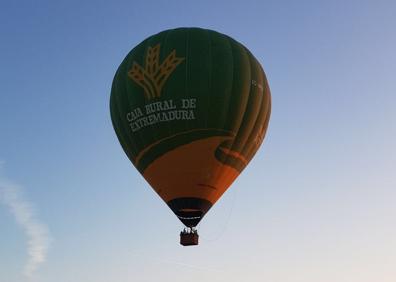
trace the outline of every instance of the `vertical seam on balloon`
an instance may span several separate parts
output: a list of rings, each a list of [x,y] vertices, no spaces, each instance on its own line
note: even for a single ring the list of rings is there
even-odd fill
[[[242,146],[241,154],[242,153],[247,149],[249,149],[249,144],[250,144],[249,140],[251,140],[252,136],[253,135],[256,128],[257,123],[260,117],[260,114],[263,109],[264,104],[266,99],[265,100],[264,94],[265,96],[264,90],[261,96],[260,107],[254,121],[254,123],[251,129],[245,142]],[[250,63],[251,69],[251,73],[253,69],[254,66],[255,72],[257,72],[257,68],[261,70],[258,66],[258,64],[255,60],[255,59],[251,53],[249,53],[249,60],[251,60],[251,65]],[[249,154],[247,152],[245,156],[248,159],[249,163],[251,159],[250,156],[250,151]],[[263,75],[260,71],[258,76],[261,76],[263,81],[264,81]],[[252,146],[253,151],[255,147],[255,146]],[[256,151],[257,150],[259,146],[256,146]],[[265,121],[265,115],[264,117],[264,123]]]
[[[185,97],[190,97],[188,93],[189,93],[188,89],[188,85],[189,79],[188,80],[189,75],[187,74],[191,73],[189,71],[189,43],[190,29],[186,29],[186,52],[185,62],[186,66],[185,77]],[[184,130],[189,129],[189,120],[187,119],[186,118],[184,126]]]
[[[261,97],[259,108],[252,127],[245,142],[246,143],[242,145],[242,151],[240,152],[244,152],[247,148],[248,150],[249,143],[249,139],[250,141],[252,137],[256,128],[257,123],[261,113],[263,101],[265,103],[264,90],[262,94],[258,93]],[[251,53],[249,51],[249,58],[251,61],[251,69],[253,72],[253,66],[254,68],[255,73],[257,73],[257,77],[261,77],[262,80],[264,80],[261,72],[257,62]],[[259,83],[258,79],[256,83]],[[245,157],[249,157],[247,155],[247,153]]]
[[[160,60],[162,63],[163,59],[163,58],[161,59],[161,55],[162,53],[162,57],[165,57],[164,55],[167,48],[166,47],[169,35],[171,35],[169,34],[175,30],[169,30],[165,33],[165,37],[163,41],[163,45],[160,51]],[[166,132],[166,135],[169,135],[170,131],[172,133],[174,132],[170,129],[172,129],[168,123],[164,123],[164,125],[163,125],[165,128],[164,132]],[[154,134],[155,138],[154,137],[153,141],[158,139],[158,135],[156,133],[155,136]],[[167,88],[165,87],[161,90],[163,91]]]
[[[243,115],[242,120],[239,126],[238,131],[238,135],[242,129],[243,130],[242,126],[244,123],[246,119],[248,119],[247,113],[246,110],[249,106],[249,101],[251,100],[252,90],[252,82],[251,84],[252,76],[252,66],[249,54],[246,51],[245,47],[240,44],[240,46],[242,49],[244,54],[246,55],[248,64],[248,69],[250,70],[249,74],[250,74],[248,81],[249,85],[248,95],[247,102],[245,106],[245,110]],[[235,142],[234,143],[232,147],[234,146]]]
[[[262,72],[265,84],[265,88],[267,94],[268,92],[268,101],[266,107],[266,115],[264,123],[265,124],[264,127],[265,128],[263,134],[261,142],[259,145],[259,148],[263,142],[265,138],[266,133],[268,129],[270,116],[271,113],[272,101],[271,93],[267,78],[263,69],[260,64],[260,68]]]
[[[212,73],[212,45],[211,47],[212,42],[211,37],[211,32],[210,34],[209,30],[206,30],[209,40],[209,52],[208,50],[209,56],[208,54],[209,60],[209,68],[208,66],[209,71],[209,75],[207,76],[209,80],[208,85],[208,95],[205,95],[208,97],[206,113],[205,118],[205,129],[208,125],[209,111],[211,102],[211,98],[212,90],[211,92]]]
[[[235,144],[241,129],[241,127],[244,122],[246,114],[246,109],[248,106],[250,98],[251,90],[251,76],[252,78],[251,69],[251,65],[249,55],[246,51],[245,47],[241,44],[238,42],[235,43],[242,49],[244,54],[247,58],[247,61],[249,65],[248,69],[250,70],[249,75],[248,81],[249,83],[248,96],[247,101],[245,105],[245,108],[243,112],[244,113],[240,123],[236,134],[236,138],[234,138],[230,147],[232,151]],[[224,175],[224,179],[228,179],[228,178],[230,175],[231,174],[227,173]],[[226,164],[229,159],[229,156],[227,156],[226,160]]]
[[[153,134],[153,130],[151,130],[147,127],[148,128],[143,128],[137,132],[136,133],[139,137],[139,138],[142,142],[143,145],[142,148],[140,148],[139,152],[144,148],[146,144],[150,142],[146,137],[150,136],[150,139],[155,140],[156,136]],[[146,67],[146,59],[148,55],[148,48],[150,45],[151,40],[155,37],[153,36],[152,36],[148,38],[145,43],[143,60],[142,61],[145,67]],[[145,96],[145,98],[145,105],[147,101]],[[155,35],[156,38],[159,35]],[[145,134],[142,134],[144,130]]]
[[[125,130],[124,121],[123,123],[124,118],[126,118],[121,115],[121,110],[123,102],[121,102],[120,96],[117,96],[117,108],[120,120],[121,120],[122,132],[126,132],[126,136],[128,141],[127,143],[129,144],[133,144],[133,146],[132,146],[136,152],[136,156],[139,151],[139,147],[134,140],[133,136],[130,130],[132,129],[128,126]],[[125,98],[126,95],[127,103],[128,107],[130,107],[129,101],[129,97],[127,89],[127,83],[130,81],[127,79],[127,75],[124,75],[125,72],[122,72],[121,77],[123,83],[121,84],[124,89],[122,89],[122,93],[125,93],[121,96]],[[128,66],[128,62],[126,62],[127,67]],[[129,149],[130,145],[128,145]]]
[[[230,41],[229,40],[227,36],[225,37],[227,44],[227,45],[231,52],[231,69],[232,71],[231,88],[230,90],[226,95],[232,96],[233,91],[234,77],[234,56]],[[220,167],[216,171],[212,172],[215,177],[216,175],[216,178],[214,178],[214,181],[219,181],[221,175],[225,165],[222,161]],[[221,127],[221,129],[225,130],[224,129],[227,123],[227,118],[229,114],[230,110],[230,103],[228,103],[227,106],[227,112],[226,110],[224,121]],[[213,197],[216,199],[213,204],[217,201],[218,198],[217,191],[214,191],[213,194],[217,196]],[[231,100],[229,96],[228,101]],[[236,136],[234,132],[234,138]]]
[[[144,147],[144,143],[145,143],[142,137],[140,132],[136,132],[132,138],[133,135],[130,128],[129,127],[127,131],[129,138],[136,148],[137,146],[137,151],[139,152],[141,148],[139,147]],[[127,74],[122,76],[124,84],[123,82],[124,89],[125,87],[124,91],[125,95],[122,96],[125,97],[126,95],[126,99],[128,110],[130,111],[132,103],[131,102],[130,97],[130,93],[128,90],[128,83],[130,83],[130,79]],[[131,66],[132,58],[133,57],[128,55],[127,60],[125,66]],[[146,54],[145,50],[143,57],[143,61]],[[147,41],[146,39],[146,43],[147,45]],[[133,139],[134,142],[132,142]],[[134,94],[133,92],[132,95]]]
[[[251,155],[250,159],[252,159],[263,142],[264,141],[269,122],[269,119],[271,111],[271,95],[267,79],[264,71],[261,66],[262,65],[259,65],[263,78],[265,89],[263,90],[263,94],[266,94],[267,97],[264,101],[265,105],[263,105],[263,106],[265,110],[265,115],[263,119],[264,122],[263,127],[263,134],[261,138],[261,142],[260,143],[256,145],[256,150],[254,153],[254,145],[248,152],[249,157]]]
[[[227,123],[227,116],[229,115],[230,109],[230,100],[233,92],[233,88],[234,80],[233,78],[235,73],[234,70],[234,57],[233,52],[230,41],[229,42],[228,37],[225,37],[225,40],[229,49],[231,52],[231,68],[232,72],[231,87],[230,91],[225,95],[228,95],[227,101],[228,101],[227,105],[227,109],[224,113],[225,117],[224,116],[223,124],[219,127],[223,130],[224,130]],[[222,175],[222,171],[224,170],[225,165],[222,161],[221,164],[219,168],[212,172],[214,176],[218,176]],[[210,56],[210,60],[213,64],[213,58],[212,46],[213,42],[211,38],[210,39],[210,34],[209,32],[210,43],[210,47],[211,51]],[[207,128],[207,123],[209,116],[209,112],[208,114],[210,107],[208,102],[207,106],[206,121],[206,126]],[[215,203],[218,199],[218,191],[213,191],[211,195],[215,195]],[[212,77],[211,77],[210,78],[210,85],[209,89],[211,90],[212,88]],[[218,181],[221,177],[217,177],[213,180]],[[212,68],[211,70],[211,75],[212,76],[213,72]],[[212,64],[209,66],[213,67],[212,66]],[[212,93],[211,91],[209,92]],[[210,101],[210,96],[209,99]]]
[[[157,135],[155,130],[149,130],[149,128],[146,128],[146,135],[149,135],[151,140],[149,140],[152,142],[147,142],[147,141],[148,140],[143,137],[142,139],[144,144],[139,152],[139,153],[145,148],[147,143],[149,143],[153,142],[157,139]],[[145,48],[146,52],[145,50],[144,61],[146,57],[147,58],[148,47],[152,47],[150,45],[151,40],[154,38],[158,38],[158,36],[162,33],[159,33],[147,39],[147,42]],[[161,57],[159,53],[159,61],[162,61],[160,57]],[[164,48],[161,48],[160,51],[161,53],[162,49]],[[145,101],[146,102],[146,99],[145,97]],[[166,34],[168,33],[167,31]],[[145,103],[145,105],[147,104]]]
[[[231,86],[230,90],[228,94],[229,95],[228,100],[228,107],[226,113],[223,126],[222,125],[223,130],[224,128],[227,123],[227,118],[230,112],[231,99],[234,91],[234,84],[235,72],[234,68],[235,62],[234,53],[231,40],[227,35],[226,37],[225,37],[228,44],[229,49],[231,52],[232,65],[231,63],[232,75]],[[219,181],[223,176],[224,167],[226,166],[227,159],[226,157],[226,160],[221,162],[221,165],[218,171],[216,181]],[[221,195],[219,195],[219,191],[217,191],[213,194],[217,196],[213,197],[216,199],[213,204],[218,200]],[[237,135],[237,130],[236,132],[232,131],[234,135],[234,140],[236,139]]]
[[[231,53],[231,67],[232,73],[231,86],[230,90],[228,94],[228,100],[227,109],[223,123],[222,128],[223,128],[223,130],[227,123],[227,118],[229,114],[230,110],[230,105],[231,105],[230,101],[232,97],[234,85],[234,79],[235,75],[234,66],[235,63],[234,54],[231,44],[230,40],[226,35],[226,42],[228,43],[228,47]],[[235,137],[237,132],[235,132],[234,131]]]

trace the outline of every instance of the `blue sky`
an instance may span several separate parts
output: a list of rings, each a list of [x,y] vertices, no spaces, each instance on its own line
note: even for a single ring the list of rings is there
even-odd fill
[[[137,281],[183,281],[186,276],[192,281],[345,282],[393,282],[396,276],[396,205],[396,182],[394,172],[396,161],[396,115],[395,110],[396,74],[396,4],[392,1],[75,1],[3,1],[0,5],[0,172],[3,200],[0,206],[0,281],[80,282]],[[128,51],[145,38],[162,30],[180,26],[195,26],[213,29],[228,34],[248,47],[264,66],[271,88],[273,105],[270,125],[264,144],[248,167],[205,218],[199,227],[201,244],[194,248],[182,248],[177,241],[182,225],[127,160],[112,129],[109,111],[110,86],[116,69]],[[45,258],[28,278],[23,272],[29,260],[27,228],[16,220],[15,205],[32,215],[28,226],[45,226],[49,231],[45,235]],[[19,201],[13,206],[4,199],[4,187],[14,187]]]

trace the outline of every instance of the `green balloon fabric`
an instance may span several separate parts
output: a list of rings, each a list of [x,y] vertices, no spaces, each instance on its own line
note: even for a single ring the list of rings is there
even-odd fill
[[[186,226],[192,227],[196,225],[227,189],[250,161],[263,141],[269,121],[271,105],[270,91],[263,69],[257,60],[246,47],[228,36],[215,31],[198,28],[178,28],[161,32],[148,38],[135,47],[126,57],[118,68],[113,81],[110,103],[111,117],[115,131],[121,145],[129,159],[159,195]]]

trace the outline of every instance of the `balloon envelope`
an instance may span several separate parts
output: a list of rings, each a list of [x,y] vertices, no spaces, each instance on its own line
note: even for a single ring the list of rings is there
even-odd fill
[[[129,159],[156,192],[168,205],[180,220],[188,227],[195,227],[205,214],[227,189],[250,161],[262,143],[268,125],[270,114],[270,90],[262,67],[246,47],[228,36],[214,31],[197,28],[180,28],[161,32],[148,38],[135,47],[126,57],[118,68],[113,81],[110,103],[111,117],[115,131],[122,146]]]

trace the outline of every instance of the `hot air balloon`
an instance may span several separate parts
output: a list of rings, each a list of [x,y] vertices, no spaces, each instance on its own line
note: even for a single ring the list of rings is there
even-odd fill
[[[132,49],[122,62],[115,74],[111,90],[110,107],[112,123],[120,144],[131,162],[155,191],[187,228],[180,235],[181,245],[198,245],[197,225],[248,164],[262,143],[268,126],[271,106],[270,89],[263,69],[258,61],[247,48],[229,36],[210,30],[198,28],[178,28],[164,31],[149,37]]]

